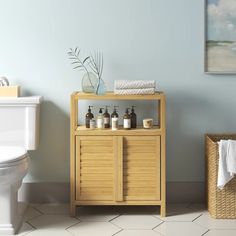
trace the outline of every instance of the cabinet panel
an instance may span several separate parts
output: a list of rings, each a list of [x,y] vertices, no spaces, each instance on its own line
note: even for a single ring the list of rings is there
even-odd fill
[[[145,137],[135,136],[124,136],[123,139],[123,180],[124,200],[160,200],[160,136],[149,136]]]
[[[82,136],[77,136],[76,139],[76,200],[109,200],[114,200],[114,158],[116,150],[115,145],[115,141],[113,137],[104,137],[96,136],[92,137]]]
[[[128,200],[132,201],[147,200],[160,200],[160,136],[148,136],[144,137],[134,136],[126,136],[122,137],[112,136],[107,137],[101,136],[95,136],[91,137],[87,136],[76,136],[76,200],[85,200],[89,201],[96,200],[102,200],[119,202]]]

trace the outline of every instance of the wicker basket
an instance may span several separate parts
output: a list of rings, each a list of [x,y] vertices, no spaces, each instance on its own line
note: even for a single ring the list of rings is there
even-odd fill
[[[223,139],[231,139],[236,140],[236,134],[232,134],[226,135],[228,134],[219,135],[211,134],[207,134],[205,137],[206,159],[206,184],[207,204],[208,210],[210,214],[213,218],[224,219],[231,219],[236,218],[236,177],[232,179],[229,183],[228,182],[222,190],[217,187],[218,165],[219,155],[218,150],[218,146],[217,142]]]

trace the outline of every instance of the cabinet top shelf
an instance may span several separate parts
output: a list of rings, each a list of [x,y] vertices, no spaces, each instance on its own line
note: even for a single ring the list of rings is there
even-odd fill
[[[163,98],[164,97],[164,93],[160,91],[158,91],[154,93],[156,94],[150,95],[117,95],[113,93],[115,92],[106,92],[106,94],[102,95],[98,95],[91,93],[75,92],[71,95],[74,99],[85,100],[159,100]]]
[[[162,131],[159,126],[154,126],[153,128],[149,129],[145,129],[139,126],[138,127],[134,129],[126,130],[120,126],[118,130],[104,129],[88,129],[83,125],[81,126],[77,126],[76,130],[74,132],[75,135],[87,135],[85,136],[92,135],[102,135],[100,136],[107,135],[143,135],[141,136],[150,135],[160,135],[163,133],[163,129]]]

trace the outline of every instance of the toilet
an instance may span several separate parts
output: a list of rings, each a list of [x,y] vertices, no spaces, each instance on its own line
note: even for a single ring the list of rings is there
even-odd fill
[[[39,96],[30,96],[28,97],[20,97],[14,98],[4,97],[0,97],[0,235],[9,235],[17,233],[22,223],[22,214],[19,209],[18,198],[18,191],[22,183],[23,178],[27,174],[29,167],[29,155],[26,150],[36,150],[39,142],[39,120],[40,104],[43,98]]]

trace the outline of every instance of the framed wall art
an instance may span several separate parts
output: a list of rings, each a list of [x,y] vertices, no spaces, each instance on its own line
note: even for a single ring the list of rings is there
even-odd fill
[[[205,0],[205,72],[209,73],[228,74],[226,73],[236,74],[236,0]]]

